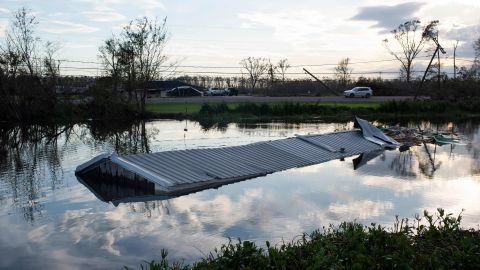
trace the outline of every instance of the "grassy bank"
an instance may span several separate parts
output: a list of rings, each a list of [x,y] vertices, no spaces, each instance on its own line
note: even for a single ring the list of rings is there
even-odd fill
[[[478,269],[480,265],[480,229],[462,229],[461,224],[461,215],[456,217],[451,214],[446,214],[442,209],[438,209],[438,213],[434,217],[425,211],[423,217],[417,217],[412,220],[407,219],[397,220],[392,228],[387,228],[374,224],[367,226],[352,222],[345,222],[337,226],[332,226],[303,235],[297,240],[287,243],[283,242],[273,245],[267,241],[264,248],[260,247],[249,241],[231,241],[191,266],[178,262],[169,262],[167,257],[168,253],[162,249],[160,261],[152,261],[142,265],[142,269],[315,269]]]
[[[240,107],[246,106],[248,104],[262,105],[265,104],[271,107],[277,107],[283,104],[289,104],[289,102],[272,102],[270,103],[207,103],[203,104],[197,103],[175,103],[153,104],[146,104],[146,109],[148,112],[160,114],[181,114],[194,115],[199,113],[203,106],[211,106],[213,107],[225,104],[230,111],[236,111]],[[367,102],[321,102],[317,103],[313,102],[303,102],[301,103],[296,103],[305,106],[317,106],[338,107],[361,108],[377,108],[381,105],[379,103]]]
[[[52,123],[79,122],[90,119],[101,120],[123,120],[154,119],[158,118],[179,119],[187,118],[208,124],[215,123],[246,122],[259,122],[280,120],[297,122],[314,120],[343,121],[351,120],[353,116],[360,116],[370,120],[400,119],[435,120],[458,120],[472,118],[480,118],[480,99],[475,99],[460,101],[413,101],[359,102],[301,102],[297,103],[287,102],[255,103],[208,103],[204,104],[188,103],[146,104],[146,113],[140,115],[132,104],[125,104],[117,100],[104,99],[104,101],[73,105],[69,104],[59,104],[50,110],[48,114],[35,115],[22,121],[29,122],[48,122]]]
[[[360,116],[372,120],[397,119],[420,119],[433,120],[437,119],[446,120],[457,120],[480,117],[480,101],[469,100],[461,102],[433,101],[389,101],[382,103],[354,103],[350,104],[346,103],[297,103],[252,103],[230,104],[223,103],[209,104],[203,104],[196,114],[192,112],[191,117],[199,122],[212,123],[216,122],[220,123],[254,121],[288,120],[305,121],[317,119],[332,120],[339,120],[352,119],[353,116]]]

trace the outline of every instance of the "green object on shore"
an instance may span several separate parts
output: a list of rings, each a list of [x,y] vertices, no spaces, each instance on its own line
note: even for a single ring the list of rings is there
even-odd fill
[[[460,144],[460,141],[458,139],[450,138],[446,137],[441,134],[436,134],[438,135],[434,135],[433,137],[435,141],[438,145],[454,144],[456,145]]]

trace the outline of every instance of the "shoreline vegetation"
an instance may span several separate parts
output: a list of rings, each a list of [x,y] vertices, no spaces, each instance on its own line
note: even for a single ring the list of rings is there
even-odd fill
[[[424,210],[423,216],[416,215],[413,219],[405,218],[401,219],[397,217],[393,227],[387,228],[373,223],[367,226],[354,222],[344,222],[337,226],[332,225],[308,234],[304,233],[290,242],[281,242],[273,245],[267,241],[264,247],[260,247],[253,242],[229,239],[228,243],[223,245],[191,265],[187,265],[180,261],[168,261],[168,250],[162,250],[158,261],[146,261],[141,265],[141,269],[316,269],[477,269],[480,265],[480,229],[462,229],[461,222],[462,218],[461,213],[457,216],[446,214],[443,209],[437,209],[437,213],[433,215]]]
[[[229,119],[234,121],[244,119],[263,120],[267,119],[306,120],[316,120],[320,119],[335,120],[350,119],[355,115],[373,119],[373,120],[406,118],[419,119],[444,119],[451,120],[480,117],[480,101],[458,102],[434,101],[395,101],[393,100],[380,103],[371,103],[367,102],[357,103],[294,103],[288,102],[267,104],[269,103],[246,103],[231,105],[223,103],[211,104],[203,104],[198,113],[192,115],[195,120],[202,121],[212,119]]]
[[[480,98],[460,101],[449,101],[437,100],[415,101],[410,100],[377,102],[284,102],[259,103],[255,102],[231,103],[181,103],[147,104],[145,114],[138,114],[127,104],[107,103],[100,111],[97,107],[86,104],[81,104],[65,106],[56,106],[56,109],[45,116],[41,115],[23,121],[3,119],[6,124],[18,123],[72,123],[93,120],[117,120],[128,121],[162,119],[192,120],[207,124],[212,123],[226,124],[230,123],[279,121],[298,122],[320,121],[324,120],[333,121],[347,121],[354,116],[361,116],[371,121],[378,120],[413,120],[450,121],[480,118]]]

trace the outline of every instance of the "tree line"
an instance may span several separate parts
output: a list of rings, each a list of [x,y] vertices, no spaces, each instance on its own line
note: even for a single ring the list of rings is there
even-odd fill
[[[169,39],[166,17],[162,19],[144,17],[131,20],[120,32],[106,39],[98,48],[98,57],[102,64],[103,76],[94,83],[86,93],[66,93],[62,85],[72,79],[60,75],[61,65],[56,56],[60,47],[59,43],[43,40],[36,34],[38,21],[31,11],[23,7],[14,13],[0,46],[0,116],[5,119],[23,120],[34,118],[48,118],[55,114],[64,114],[72,105],[93,115],[124,114],[141,116],[145,114],[145,106],[149,92],[149,81],[170,78],[175,78],[190,84],[203,87],[238,87],[244,94],[261,95],[323,95],[328,94],[320,84],[308,79],[288,79],[287,75],[291,65],[286,57],[274,63],[271,59],[259,57],[247,57],[239,61],[240,76],[227,77],[211,76],[176,76],[177,63],[164,52]],[[423,24],[418,20],[412,20],[401,24],[391,32],[392,38],[383,41],[385,48],[399,63],[401,76],[395,81],[386,81],[381,78],[353,78],[350,57],[340,59],[337,66],[333,68],[334,78],[322,78],[327,86],[340,92],[348,87],[361,84],[376,85],[376,94],[416,94],[426,80],[424,94],[434,94],[442,87],[443,91],[458,93],[457,88],[469,88],[468,96],[479,96],[478,83],[480,76],[480,38],[473,43],[476,54],[472,65],[467,67],[454,66],[454,79],[450,78],[443,70],[440,54],[443,49],[439,42],[438,21],[433,21]],[[432,53],[430,64],[422,79],[413,75],[413,68],[419,55],[423,50]],[[435,54],[439,55],[434,62]],[[458,41],[454,48],[454,55]]]
[[[54,58],[59,48],[59,44],[49,41],[43,41],[36,35],[35,31],[38,24],[38,20],[30,11],[25,8],[21,8],[13,14],[13,19],[9,27],[5,32],[3,41],[0,45],[0,112],[3,118],[21,120],[41,115],[49,115],[55,110],[58,103],[57,97],[55,91],[56,81],[59,76],[60,69],[59,62]]]

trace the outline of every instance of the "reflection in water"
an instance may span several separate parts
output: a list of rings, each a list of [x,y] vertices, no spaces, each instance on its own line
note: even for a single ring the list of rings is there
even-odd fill
[[[12,205],[15,209],[21,209],[25,219],[32,224],[35,220],[36,216],[41,216],[42,208],[38,201],[42,195],[40,191],[44,188],[48,187],[52,189],[62,185],[63,172],[61,162],[61,157],[63,154],[63,149],[59,147],[59,138],[62,134],[66,143],[69,139],[72,132],[72,126],[56,126],[29,125],[27,126],[18,126],[10,127],[0,126],[0,165],[2,180],[2,186],[1,193],[4,201],[6,197],[11,197]]]
[[[77,176],[78,181],[88,188],[99,200],[106,202],[112,202],[116,205],[118,205],[118,201],[122,201],[127,198],[139,198],[139,200],[146,201],[151,197],[155,196],[155,187],[153,183],[149,183],[129,180],[118,177],[105,177],[98,179],[92,178],[87,174],[85,174],[81,177]]]
[[[115,152],[122,154],[150,153],[152,141],[164,140],[168,147],[175,145],[172,149],[179,146],[178,133],[167,132],[166,136],[161,134],[162,120],[158,125],[142,121],[131,123],[120,121],[92,121],[83,124],[65,125],[32,125],[18,126],[0,125],[0,200],[4,206],[9,204],[2,202],[11,201],[12,209],[21,209],[26,220],[31,223],[35,222],[35,218],[42,215],[42,204],[40,199],[48,193],[65,187],[64,179],[66,165],[70,172],[79,164],[78,159],[86,160],[100,152]],[[280,122],[271,124],[240,124],[237,128],[241,134],[251,137],[269,137],[274,134],[280,138],[290,135],[284,130],[301,130],[306,125],[297,123],[293,124]],[[197,134],[210,134],[209,126],[201,126]],[[343,128],[346,124],[325,124],[335,130]],[[192,147],[203,147],[195,144],[188,146],[186,137],[182,140],[183,148]],[[70,161],[74,160],[75,164],[62,165],[66,160]],[[243,144],[249,141],[240,140],[232,143]],[[312,131],[319,131],[315,125],[311,123]],[[222,134],[217,135],[220,139],[227,129],[222,129]],[[200,142],[205,142],[207,138],[200,138]],[[232,123],[229,127],[235,127]],[[185,137],[185,131],[181,133]]]
[[[116,151],[123,154],[154,152],[158,151],[246,144],[258,141],[279,139],[297,134],[322,133],[350,129],[352,123],[258,124],[229,124],[220,130],[207,128],[195,122],[189,122],[185,132],[185,122],[169,121],[153,122],[119,123],[91,122],[73,125],[0,126],[0,229],[9,232],[0,234],[0,268],[79,269],[83,268],[111,269],[120,268],[124,265],[136,267],[141,260],[157,258],[160,248],[169,248],[171,258],[184,258],[188,262],[202,256],[201,250],[206,253],[225,241],[225,236],[253,240],[261,244],[265,239],[274,242],[291,239],[303,231],[308,232],[328,224],[353,219],[366,223],[375,222],[389,227],[395,215],[408,217],[423,210],[441,207],[455,213],[464,207],[466,226],[475,226],[480,218],[480,128],[473,122],[456,123],[454,127],[468,144],[452,146],[421,145],[404,152],[386,151],[375,157],[366,154],[354,163],[354,158],[285,171],[262,177],[174,198],[159,197],[147,186],[127,186],[111,181],[83,180],[85,185],[79,184],[74,175],[75,167],[101,153]],[[422,121],[421,129],[436,129],[438,125]],[[449,124],[438,124],[439,130],[446,130]]]
[[[389,168],[395,172],[395,174],[396,174],[402,177],[409,178],[413,178],[416,176],[415,169],[414,167],[415,163],[413,159],[413,152],[411,151],[404,151],[406,152],[401,152],[397,153],[391,162],[389,166]],[[419,165],[420,167],[420,162]]]
[[[429,178],[433,178],[435,172],[439,169],[441,165],[441,161],[436,161],[436,159],[437,145],[433,145],[433,151],[431,151],[425,142],[423,143],[422,143],[424,151],[424,155],[419,154],[423,152],[416,152],[419,153],[417,157],[419,160],[419,167],[423,175],[427,176]]]
[[[87,130],[89,130],[92,138],[97,142],[105,142],[108,144],[113,145],[116,152],[120,154],[125,154],[150,153],[149,140],[159,132],[157,128],[152,128],[147,133],[146,126],[146,122],[144,121],[127,124],[120,121],[116,122],[114,121],[112,126],[112,122],[92,121],[87,126]]]
[[[371,151],[373,152],[368,152],[360,154],[358,157],[353,159],[353,169],[356,170],[367,163],[369,161],[376,158],[377,157],[383,153],[383,151]]]

